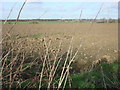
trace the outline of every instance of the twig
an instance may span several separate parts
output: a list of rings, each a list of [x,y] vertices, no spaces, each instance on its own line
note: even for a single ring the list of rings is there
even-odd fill
[[[17,3],[18,2],[16,2],[11,9],[7,17],[7,18],[4,23],[5,24],[8,20],[14,8]]]
[[[82,8],[81,11],[79,18],[79,21],[81,21],[82,12]]]
[[[70,44],[69,49],[68,49],[66,58],[64,64],[62,72],[60,78],[60,82],[61,80],[65,69],[66,63],[67,65],[68,58],[70,51],[73,38],[72,37]]]
[[[6,35],[11,36],[9,34],[10,32],[14,27],[19,19],[19,18],[24,7],[27,1],[28,0],[25,0],[21,7],[17,17],[16,22],[15,22],[7,33],[9,33]]]
[[[69,73],[69,70],[68,70],[64,83],[63,90],[64,90],[64,88],[65,88],[68,77]]]
[[[101,71],[103,78],[104,85],[105,89],[107,88],[106,85],[104,77],[103,69],[101,65]]]
[[[74,60],[74,59],[76,56],[79,50],[80,47],[80,45],[78,49],[72,58],[69,62],[69,63],[65,72],[64,71],[64,75],[62,75],[58,85],[58,90],[59,90],[60,87],[66,75],[69,70],[70,66]]]
[[[45,63],[47,59],[48,52],[48,48],[46,48],[46,53],[44,58],[43,65],[40,77],[39,90],[41,87],[42,82],[43,72],[45,68]],[[44,42],[46,47],[46,42],[44,37]]]
[[[93,23],[97,18],[100,13],[103,6],[103,3],[102,3],[100,8],[98,12],[97,13],[97,14],[94,19],[90,26],[89,30],[91,30],[93,25]]]
[[[53,66],[50,73],[49,78],[48,88],[50,88],[50,85],[53,79],[56,72],[58,66],[60,62],[57,63],[57,67],[55,69],[55,62],[56,64],[58,54],[62,43],[62,41],[60,41],[60,43],[58,47],[57,54],[56,52],[55,59],[53,65]],[[60,60],[59,59],[59,61],[60,61]]]

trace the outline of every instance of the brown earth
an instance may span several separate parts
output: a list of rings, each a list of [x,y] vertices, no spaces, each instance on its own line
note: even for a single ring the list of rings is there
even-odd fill
[[[11,35],[18,35],[23,37],[24,36],[28,36],[30,37],[21,38],[17,39],[18,42],[22,40],[24,40],[25,43],[32,43],[32,46],[29,46],[35,49],[38,47],[40,47],[39,41],[42,42],[41,40],[44,38],[46,38],[48,44],[49,40],[51,40],[52,41],[51,46],[52,48],[57,49],[59,45],[60,40],[62,40],[62,53],[68,52],[67,51],[70,44],[71,38],[73,37],[72,45],[73,47],[73,51],[76,51],[79,45],[81,46],[81,47],[77,56],[76,59],[78,67],[80,68],[82,67],[78,64],[83,64],[87,62],[89,62],[100,59],[101,58],[106,55],[109,56],[111,61],[113,61],[117,60],[118,41],[118,27],[117,23],[94,23],[91,27],[91,23],[66,23],[62,24],[16,24],[11,33]],[[3,26],[3,30],[2,28],[3,35],[3,37],[12,25],[10,24],[6,24],[4,25]],[[27,48],[26,51],[28,50],[29,53],[30,49]],[[26,48],[25,44],[24,47]],[[40,51],[35,51],[38,52]],[[82,62],[84,61],[84,63]],[[17,44],[16,45],[17,47]]]

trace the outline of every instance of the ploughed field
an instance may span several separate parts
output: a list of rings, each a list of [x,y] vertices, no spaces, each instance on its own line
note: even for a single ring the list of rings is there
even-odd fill
[[[23,42],[19,45],[24,45],[23,47],[26,52],[32,52],[32,50],[36,52],[41,52],[42,54],[42,50],[36,48],[42,47],[42,39],[45,39],[47,44],[51,41],[51,46],[50,44],[51,49],[57,50],[59,43],[62,42],[61,49],[61,54],[62,54],[66,53],[71,43],[74,53],[80,45],[80,48],[76,58],[76,61],[78,61],[77,65],[78,64],[84,61],[85,62],[87,63],[88,61],[91,62],[95,60],[101,59],[103,56],[107,56],[110,58],[110,62],[117,60],[118,41],[118,27],[117,23],[92,23],[94,24],[88,23],[60,23],[54,24],[56,23],[52,24],[16,24],[12,30],[10,31],[12,40],[10,40],[10,42],[14,40],[19,42],[23,40]],[[6,33],[12,26],[12,24],[4,24],[2,28],[3,38]],[[15,45],[13,46],[17,48],[17,46]],[[30,47],[33,48],[31,51]],[[27,48],[26,46],[27,43]]]
[[[11,31],[8,37],[3,40],[3,56],[9,55],[8,59],[11,61],[12,60],[16,62],[15,60],[17,60],[16,67],[14,67],[15,70],[17,66],[18,67],[22,67],[17,63],[27,64],[25,63],[31,63],[34,65],[39,65],[35,67],[33,67],[35,71],[36,72],[40,72],[38,71],[42,69],[42,65],[45,64],[45,70],[48,70],[48,72],[43,73],[43,75],[49,75],[49,71],[52,72],[51,70],[52,66],[54,72],[54,64],[56,68],[58,64],[58,68],[56,69],[57,75],[58,76],[60,76],[61,71],[65,63],[65,67],[69,66],[70,73],[79,73],[83,71],[90,70],[92,69],[102,62],[106,62],[110,64],[111,63],[117,61],[118,59],[117,54],[118,56],[118,27],[117,23],[65,23],[46,23],[40,24],[16,24],[12,30]],[[10,29],[12,26],[12,24],[4,24],[2,27],[2,32],[3,38],[4,38],[6,34]],[[27,77],[22,79],[25,80],[25,78],[30,78],[26,75],[28,74],[22,74]],[[29,73],[29,70],[25,72]],[[30,77],[34,77],[34,74],[33,76]],[[46,60],[45,62],[43,61]],[[34,62],[35,64],[32,63]],[[47,62],[46,64],[44,63]]]

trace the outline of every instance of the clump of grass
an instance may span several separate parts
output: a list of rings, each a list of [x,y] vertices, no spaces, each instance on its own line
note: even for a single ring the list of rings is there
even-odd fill
[[[3,38],[6,40],[15,40],[23,38],[38,38],[42,37],[42,33],[38,33],[38,34],[29,35],[23,36],[18,35],[20,34],[14,35],[13,35],[9,37]]]
[[[38,38],[42,36],[42,33],[37,33],[39,34],[35,34],[28,37],[37,38]]]
[[[117,62],[113,63],[103,62],[96,64],[96,67],[91,68],[90,66],[89,68],[90,63],[86,61],[84,62],[83,63],[84,60],[79,61],[79,66],[80,64],[82,68],[78,68],[75,63],[77,63],[75,59],[79,59],[80,56],[78,55],[79,47],[75,50],[73,50],[73,40],[71,39],[70,43],[69,43],[67,51],[66,50],[64,54],[62,51],[63,41],[62,39],[56,41],[58,41],[59,42],[57,47],[56,48],[52,47],[52,39],[40,38],[30,38],[26,37],[28,38],[21,38],[13,40],[4,40],[3,43],[3,55],[1,60],[2,62],[2,70],[1,68],[2,75],[3,87],[10,88],[16,87],[17,88],[63,88],[67,87],[72,88],[76,87],[79,88],[86,88],[113,87],[117,88],[118,86],[117,70],[118,70]],[[89,69],[86,68],[87,64]],[[85,69],[85,73],[84,70],[84,68]],[[92,62],[91,65],[92,67]],[[87,72],[86,69],[88,70]],[[100,83],[102,84],[97,84]]]
[[[16,87],[18,88],[22,87],[23,88],[27,87],[28,88],[44,88],[42,87],[52,88],[56,87],[59,88],[63,87],[62,85],[64,82],[64,87],[66,86],[65,82],[67,81],[69,74],[70,67],[76,56],[78,52],[78,50],[73,53],[72,52],[71,46],[72,40],[71,42],[67,52],[64,56],[59,54],[61,49],[62,40],[60,40],[58,48],[55,52],[51,51],[51,41],[50,39],[47,43],[45,37],[41,42],[42,47],[40,50],[43,52],[39,54],[34,52],[36,51],[34,49],[33,52],[29,53],[23,49],[25,43],[25,46],[30,44],[26,44],[25,42],[21,41],[19,43],[14,40],[12,40],[12,42],[9,42],[10,40],[9,40],[6,42],[2,41],[5,46],[3,48],[3,58],[1,59],[2,63],[2,67],[1,71],[3,75],[2,78],[3,83],[3,87],[10,88]],[[19,46],[18,50],[17,48],[16,50],[14,46],[16,42]],[[28,40],[27,38],[25,41]],[[33,47],[28,47],[31,48]],[[34,42],[34,39],[33,40]]]
[[[118,61],[115,62],[110,64],[106,63],[102,63],[92,70],[93,71],[81,73],[73,75],[71,75],[72,81],[72,87],[75,88],[114,88],[118,89],[120,84],[118,78],[118,72],[119,74],[118,70],[118,66],[120,62],[116,62]]]

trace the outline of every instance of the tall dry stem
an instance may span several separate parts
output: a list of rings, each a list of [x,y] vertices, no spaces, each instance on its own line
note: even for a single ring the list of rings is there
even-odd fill
[[[63,74],[65,70],[65,67],[67,63],[70,52],[71,46],[73,39],[73,37],[72,37],[69,48],[68,49],[66,58],[64,64],[60,78],[60,82],[61,81]]]
[[[13,10],[17,3],[18,2],[16,2],[11,9],[8,15],[6,20],[5,20],[3,24],[7,24],[6,23],[8,20]]]
[[[69,63],[66,67],[66,70],[61,77],[60,81],[59,79],[58,90],[59,90],[59,87],[60,89],[62,82],[63,84],[63,81],[66,76],[67,72],[69,72],[70,67],[76,56],[79,50],[80,46],[79,46],[77,51],[75,53],[73,57],[71,58],[73,59],[70,59]],[[67,75],[67,77],[68,77],[68,76]]]
[[[55,74],[58,66],[59,64],[60,59],[58,62],[56,68],[55,67],[57,59],[58,53],[59,53],[62,42],[61,40],[60,43],[58,47],[58,49],[55,56],[54,63],[53,62],[52,68],[50,72],[48,85],[48,88],[50,88],[50,84],[51,84]]]
[[[39,90],[42,86],[41,87],[42,82],[42,79],[45,67],[45,63],[47,59],[48,53],[49,53],[48,50],[47,45],[45,39],[44,37],[44,43],[46,47],[46,51],[45,56],[43,62],[42,70],[40,76],[40,77]]]
[[[14,23],[7,33],[8,37],[9,36],[11,35],[9,34],[14,27],[17,23],[17,22],[19,19],[22,11],[27,1],[28,0],[25,0],[20,9],[15,23]]]

